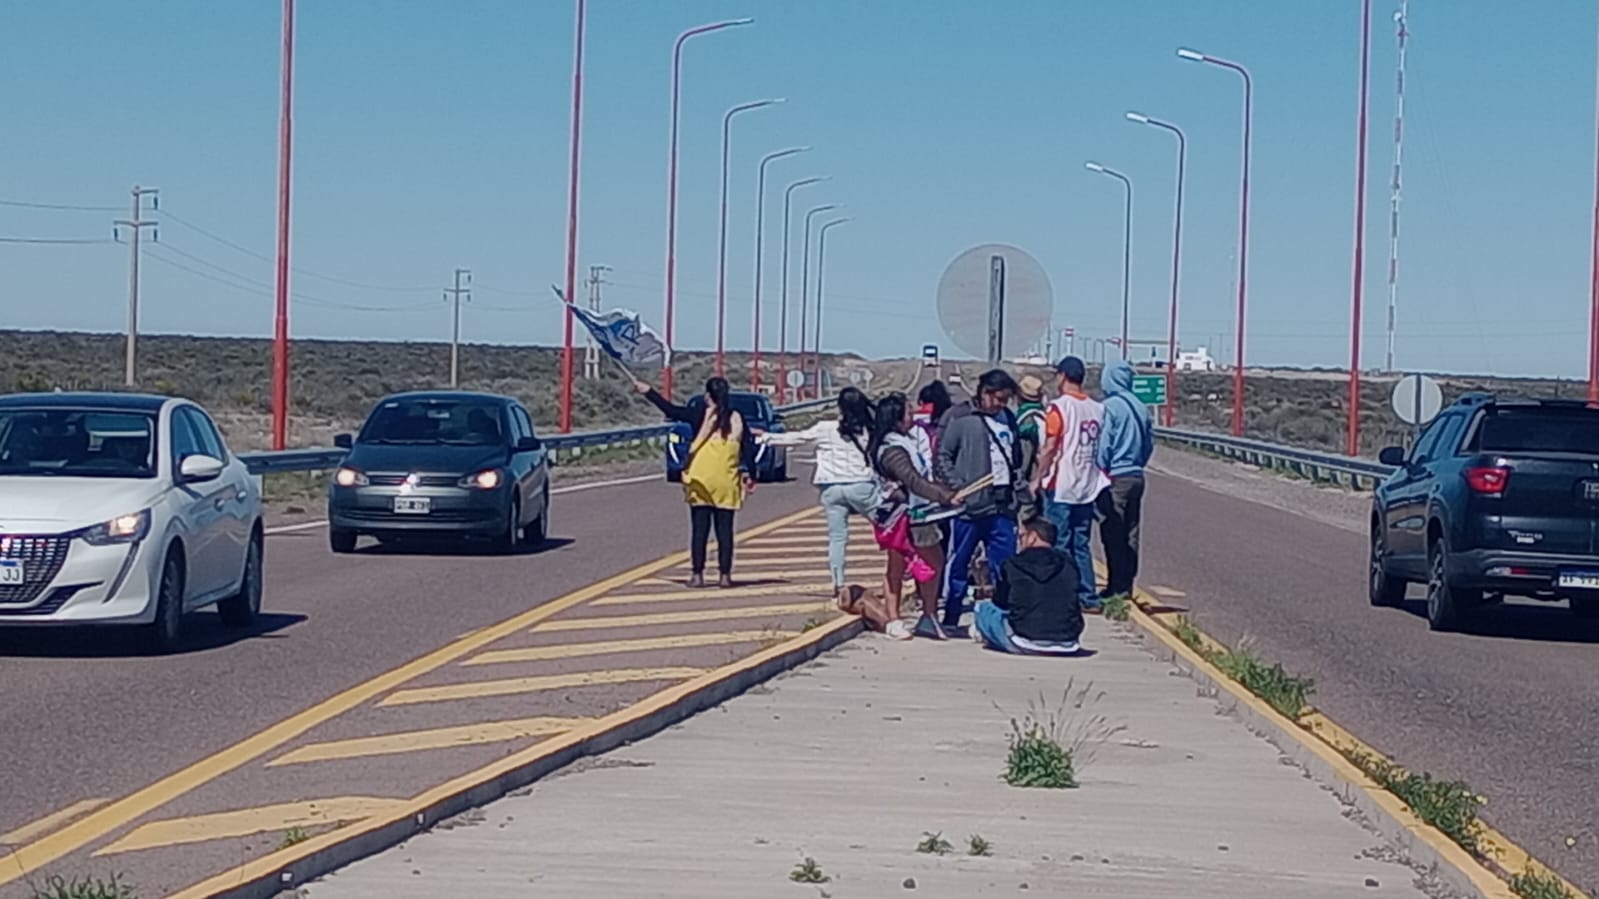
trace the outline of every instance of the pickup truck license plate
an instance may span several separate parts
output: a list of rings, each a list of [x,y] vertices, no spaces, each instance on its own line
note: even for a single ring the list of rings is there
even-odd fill
[[[1599,502],[1599,479],[1590,479],[1579,482],[1579,494],[1583,500],[1591,502]]]
[[[1572,589],[1592,590],[1599,591],[1599,571],[1562,571],[1557,576],[1556,583],[1558,587]]]
[[[25,584],[25,569],[22,561],[8,560],[0,560],[0,585],[13,586]]]
[[[393,511],[397,514],[404,514],[425,515],[431,512],[431,499],[427,497],[402,497],[393,498]]]

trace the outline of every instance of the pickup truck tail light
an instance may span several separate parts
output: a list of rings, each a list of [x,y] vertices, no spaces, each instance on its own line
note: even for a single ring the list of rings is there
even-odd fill
[[[1466,480],[1473,493],[1488,496],[1500,496],[1508,484],[1512,469],[1503,466],[1491,467],[1469,467],[1464,474]]]

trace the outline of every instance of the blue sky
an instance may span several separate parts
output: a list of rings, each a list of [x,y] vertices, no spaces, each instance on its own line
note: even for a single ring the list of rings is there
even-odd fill
[[[696,39],[685,52],[679,264],[679,346],[713,345],[719,128],[728,105],[774,95],[789,102],[736,119],[729,268],[730,346],[748,346],[756,161],[764,151],[802,143],[817,149],[770,167],[768,300],[775,303],[781,185],[821,173],[833,180],[795,195],[808,203],[842,202],[857,219],[829,236],[827,347],[902,356],[941,336],[933,298],[943,267],[967,246],[992,242],[1016,244],[1039,259],[1053,284],[1055,323],[1102,336],[1119,328],[1120,194],[1116,183],[1082,169],[1089,157],[1126,171],[1135,181],[1134,336],[1164,335],[1174,154],[1170,136],[1123,120],[1132,107],[1183,124],[1191,138],[1182,335],[1187,346],[1231,339],[1241,90],[1236,76],[1175,58],[1183,45],[1248,63],[1257,82],[1249,361],[1261,364],[1341,365],[1347,363],[1359,2],[1013,0],[1004,4],[926,0],[590,0],[580,265],[612,265],[606,300],[661,320],[670,46],[680,29],[721,18],[755,16],[756,25]],[[298,39],[294,240],[296,336],[439,340],[449,333],[441,289],[456,265],[475,270],[477,291],[464,320],[467,339],[547,343],[558,339],[560,315],[548,298],[563,269],[572,3],[560,0],[300,0]],[[274,251],[279,4],[270,0],[2,1],[0,17],[0,199],[119,207],[118,212],[0,208],[0,237],[105,238],[135,182],[160,187],[160,255],[144,267],[147,330],[266,335],[271,329],[270,263],[204,236],[189,223],[263,257]],[[1486,0],[1412,3],[1398,347],[1402,367],[1583,376],[1593,180],[1595,13],[1591,3],[1551,0],[1518,13]],[[124,316],[128,252],[122,245],[0,245],[0,327],[120,330]],[[1375,9],[1365,358],[1380,364],[1386,291],[1387,207],[1395,45],[1388,1]]]

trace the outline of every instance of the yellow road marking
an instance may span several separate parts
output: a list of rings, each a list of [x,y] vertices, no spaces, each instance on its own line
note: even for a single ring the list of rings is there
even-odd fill
[[[705,674],[708,669],[689,667],[668,667],[664,668],[619,669],[463,683],[396,691],[378,704],[382,707],[520,694],[564,688],[661,680],[684,680]]]
[[[110,798],[95,798],[80,801],[17,828],[0,836],[0,844],[18,844],[37,838],[74,819],[93,811],[109,802]]]
[[[592,606],[604,606],[671,601],[713,600],[721,598],[745,598],[780,595],[805,594],[829,595],[832,591],[831,579],[804,584],[782,584],[713,590],[700,589],[646,593],[615,594],[593,601]],[[826,576],[824,572],[809,572],[813,576]]]
[[[93,853],[97,857],[146,849],[188,844],[294,828],[310,828],[347,823],[390,811],[405,804],[406,800],[369,797],[338,797],[320,800],[310,800],[152,822],[138,827],[125,837]]]
[[[775,638],[784,640],[795,635],[791,632],[768,630],[748,630],[717,633],[694,634],[585,643],[561,644],[484,652],[462,662],[462,666],[476,666],[501,663],[524,662],[628,652],[681,648],[764,641]]]
[[[750,548],[740,547],[736,554],[735,567],[741,570],[751,565],[770,564],[790,561],[803,554],[791,548],[764,548],[760,547]],[[871,552],[847,552],[846,562],[856,561],[865,562],[883,560],[883,554],[880,550]],[[826,564],[826,555],[815,557],[822,564]]]
[[[764,537],[757,540],[746,540],[736,546],[736,551],[742,551],[745,547],[806,546],[826,547],[828,542],[826,534],[814,536],[796,536]],[[852,536],[848,545],[853,548],[870,549],[876,548],[875,540],[869,536]]]
[[[55,832],[14,850],[0,868],[0,885],[11,883],[213,780],[268,753],[321,724],[390,691],[395,687],[471,654],[488,645],[607,592],[681,564],[686,554],[678,553],[633,568],[455,640],[434,651],[315,704],[247,738],[94,811]],[[739,536],[747,541],[816,515],[813,507],[755,527]]]
[[[667,624],[688,623],[740,618],[755,618],[768,615],[781,616],[835,610],[831,603],[806,603],[801,604],[743,607],[692,611],[564,619],[546,622],[532,629],[534,633]]]
[[[309,744],[287,753],[268,763],[269,767],[333,760],[395,754],[441,748],[475,745],[563,733],[594,720],[589,718],[532,717],[524,719],[483,722],[466,725]]]

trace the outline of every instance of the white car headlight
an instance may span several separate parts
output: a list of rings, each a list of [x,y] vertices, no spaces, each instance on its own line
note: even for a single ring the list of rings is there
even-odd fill
[[[369,479],[363,472],[349,467],[341,467],[335,472],[334,483],[341,487],[360,487],[369,485]]]
[[[464,477],[458,482],[461,487],[489,490],[499,487],[503,480],[500,471],[493,469],[489,469]]]
[[[106,522],[89,527],[79,532],[79,536],[90,545],[101,546],[139,542],[148,534],[152,516],[148,509],[139,512],[121,516]]]

